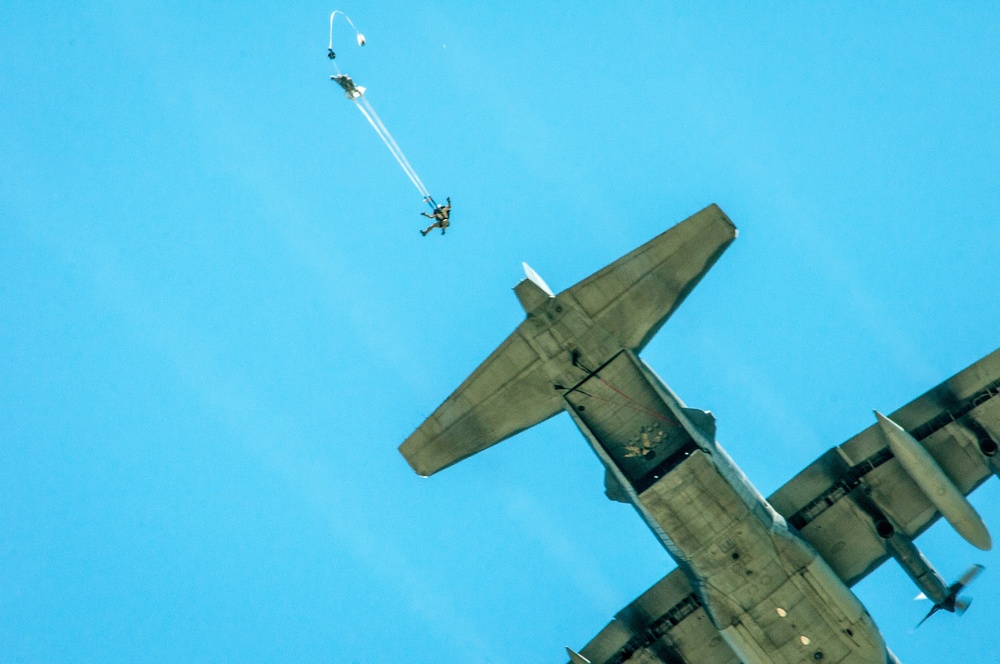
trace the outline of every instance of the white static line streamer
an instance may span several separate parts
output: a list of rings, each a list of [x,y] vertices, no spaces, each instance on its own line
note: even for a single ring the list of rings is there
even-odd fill
[[[431,196],[429,192],[406,157],[402,150],[398,145],[374,109],[363,95],[358,101],[363,105],[381,130],[380,135],[384,136],[395,155],[423,197],[427,197]]]
[[[347,21],[356,33],[356,39],[359,46],[364,46],[366,42],[364,35],[357,29],[353,22],[347,14],[340,10],[336,10],[330,14],[330,31],[329,48],[331,53],[333,49],[333,27],[334,19],[337,14],[341,14]]]
[[[403,154],[387,131],[383,132],[384,125],[381,125],[381,121],[376,121],[373,116],[374,111],[367,102],[362,103],[363,97],[361,97],[353,100],[358,109],[365,117],[389,150],[392,155],[422,196],[430,196],[428,191],[411,167]]]

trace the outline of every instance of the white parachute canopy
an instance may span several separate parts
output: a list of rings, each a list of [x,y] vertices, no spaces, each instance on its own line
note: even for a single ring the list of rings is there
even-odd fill
[[[336,10],[330,14],[330,33],[329,50],[330,54],[333,54],[333,25],[335,17],[338,14],[342,15],[356,33],[356,39],[359,46],[364,46],[366,42],[364,35],[357,29],[350,17],[340,10]]]

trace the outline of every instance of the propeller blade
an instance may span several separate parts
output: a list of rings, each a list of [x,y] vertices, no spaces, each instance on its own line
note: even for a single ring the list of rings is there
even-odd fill
[[[917,628],[938,611],[942,609],[962,615],[968,609],[972,602],[971,598],[965,599],[957,596],[976,579],[985,568],[981,565],[976,564],[971,567],[954,583],[949,588],[949,594],[947,599],[942,604],[936,604],[926,616],[918,623]],[[920,598],[923,593],[917,597]]]
[[[966,587],[972,583],[982,572],[985,568],[981,565],[975,564],[953,585],[960,589]]]
[[[918,628],[928,619],[933,615],[941,609],[940,605],[935,605],[925,617],[918,623],[916,627]]]

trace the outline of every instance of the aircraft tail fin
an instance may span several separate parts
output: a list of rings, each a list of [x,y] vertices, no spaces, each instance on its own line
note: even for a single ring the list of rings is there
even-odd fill
[[[639,352],[669,318],[737,236],[737,228],[716,204],[712,204],[578,283],[567,290],[593,320],[612,333],[624,347]]]
[[[542,361],[521,334],[519,326],[398,449],[417,473],[426,477],[514,435],[557,414],[562,409],[562,399],[543,370]]]
[[[525,264],[526,278],[514,290],[529,316],[400,447],[400,452],[419,475],[428,476],[556,415],[565,405],[561,395],[563,371],[578,375],[577,361],[582,353],[594,367],[624,348],[638,352],[647,343],[736,237],[736,226],[713,204],[556,296],[539,276]],[[589,330],[598,326],[611,335],[602,334],[608,342],[595,347]],[[574,310],[578,313],[570,322],[557,322]],[[546,326],[559,326],[558,340]]]

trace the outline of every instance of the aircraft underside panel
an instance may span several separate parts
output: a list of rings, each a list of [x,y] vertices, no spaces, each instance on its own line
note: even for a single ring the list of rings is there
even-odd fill
[[[677,417],[649,383],[630,354],[621,352],[576,386],[565,395],[568,406],[584,424],[636,492],[641,493],[665,475],[699,447]]]
[[[616,616],[580,653],[593,664],[657,664],[739,664],[739,659],[715,629],[685,575],[679,569],[675,569]]]
[[[695,425],[684,406],[656,388],[655,380],[632,354],[624,351],[593,371],[564,395],[577,423],[604,462],[619,476],[640,513],[697,587],[657,615],[631,608],[618,617],[630,635],[600,662],[686,662],[683,650],[685,629],[699,629],[701,641],[718,639],[728,645],[713,652],[723,662],[736,651],[741,661],[757,664],[825,660],[832,664],[884,662],[884,645],[860,604],[818,558],[788,532],[775,513],[752,508],[752,497],[742,487],[742,477],[729,472],[723,451],[697,434],[708,422]]]
[[[859,508],[858,491],[872,497],[877,510],[910,537],[916,537],[940,517],[904,472],[873,425],[839,447],[832,448],[773,495],[769,501],[820,554],[846,584],[854,584],[889,557],[869,513]],[[930,452],[963,493],[968,494],[992,475],[1000,475],[1000,453],[996,452],[1000,426],[1000,351],[995,352],[890,415]],[[580,652],[594,664],[644,662],[732,663],[740,661],[714,629],[684,571],[675,569],[621,612]],[[688,635],[698,635],[695,640],[683,638]]]

